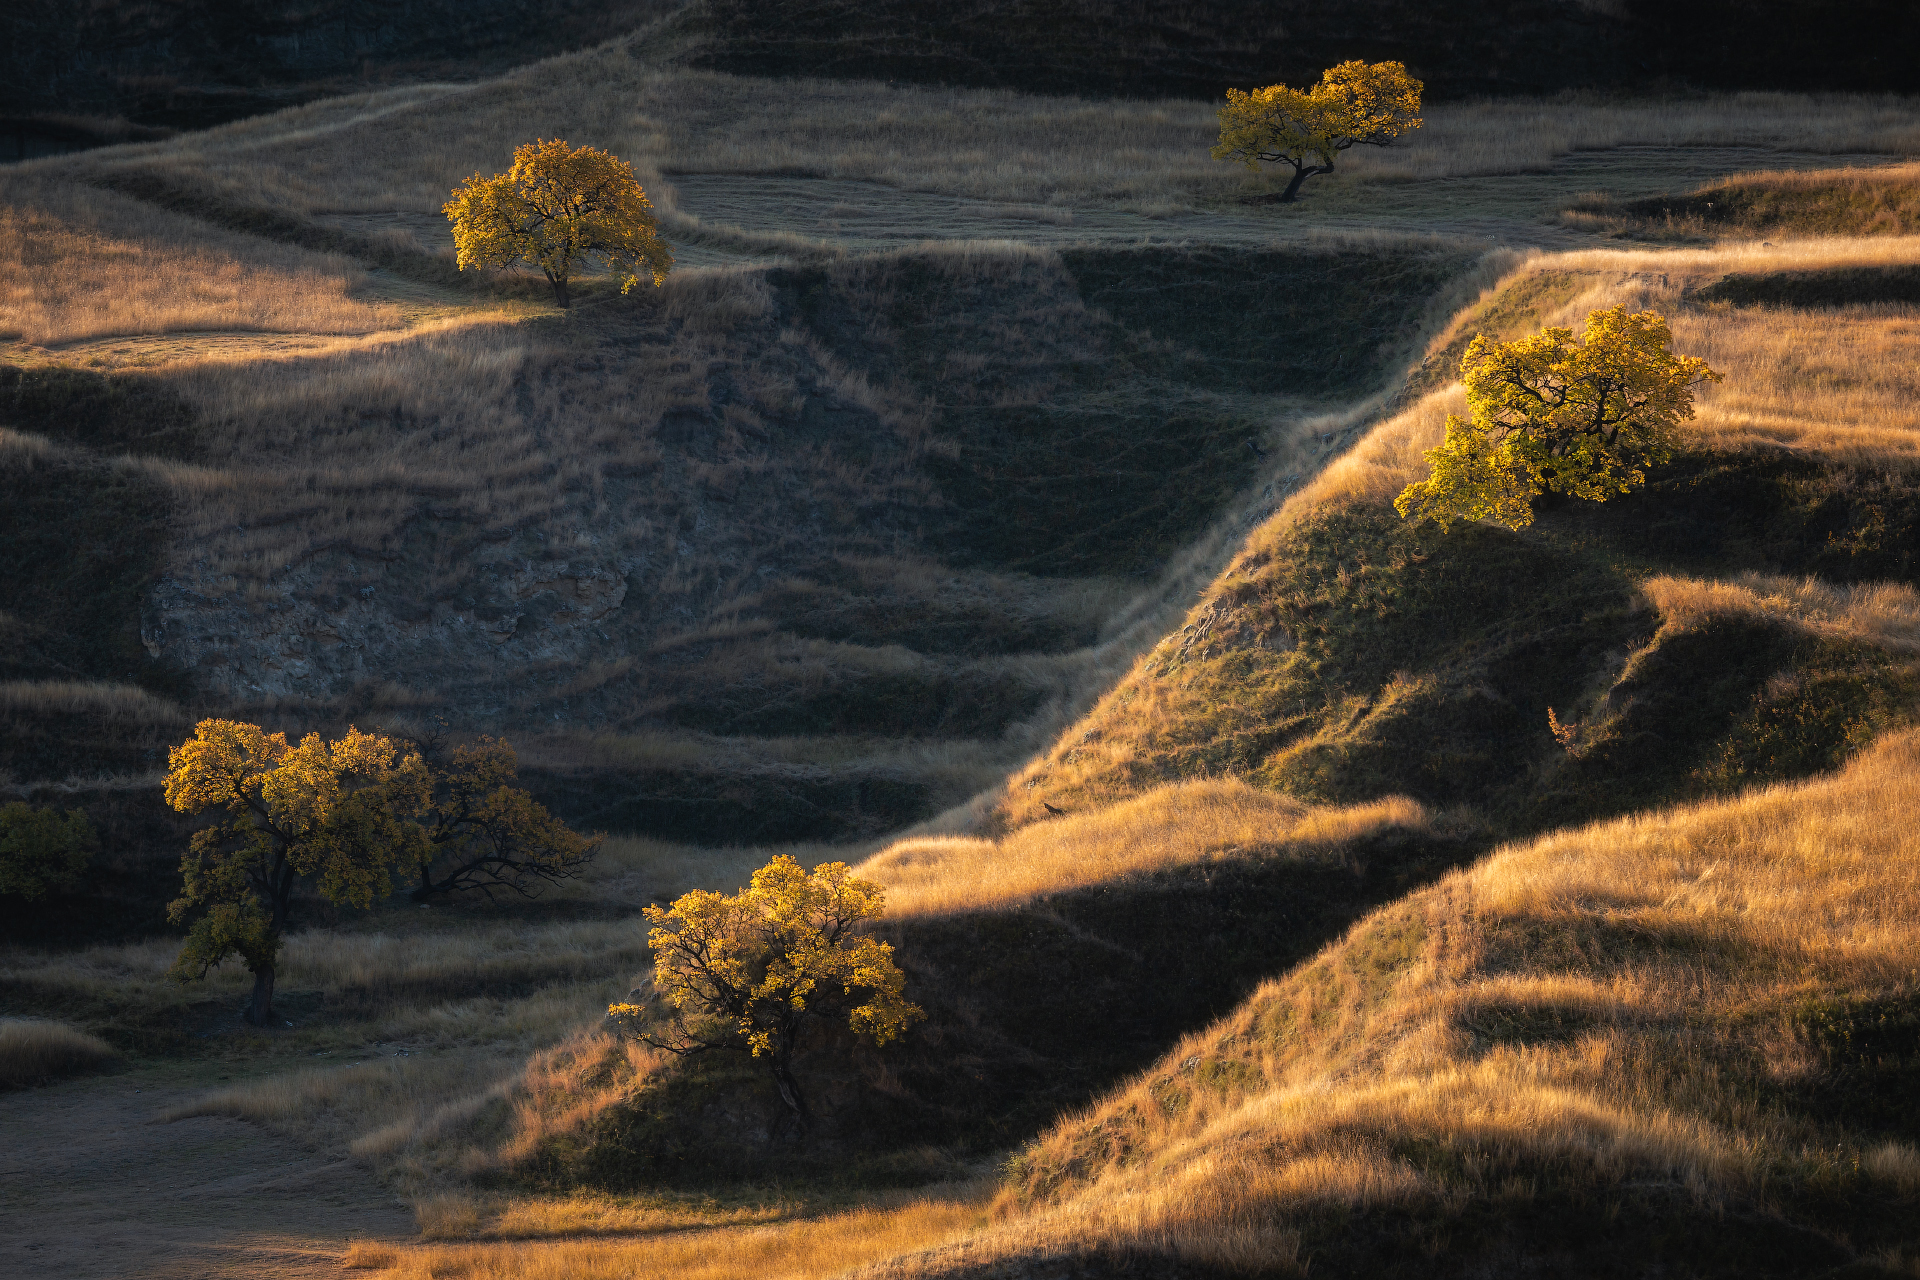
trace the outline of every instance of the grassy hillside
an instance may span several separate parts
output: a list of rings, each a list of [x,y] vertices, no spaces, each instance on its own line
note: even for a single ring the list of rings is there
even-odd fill
[[[1627,200],[1756,161],[1920,147],[1902,100],[1782,97],[1437,104],[1416,144],[1343,168],[1299,208],[1272,204],[1272,181],[1212,164],[1206,104],[738,76],[673,62],[707,37],[682,25],[479,83],[370,91],[191,137],[8,170],[0,242],[16,286],[0,303],[0,512],[0,766],[8,793],[90,808],[109,843],[89,893],[8,911],[0,1008],[97,1034],[140,1083],[166,1076],[175,1119],[248,1118],[253,1138],[345,1154],[414,1203],[426,1243],[356,1247],[354,1266],[423,1275],[828,1275],[873,1262],[892,1274],[1466,1273],[1662,1265],[1671,1275],[1911,1267],[1913,950],[1906,817],[1920,676],[1912,240],[1897,235],[1635,251],[1549,219],[1584,188]],[[616,831],[590,875],[536,901],[309,911],[282,956],[282,1029],[236,1026],[242,972],[176,985],[153,914],[185,836],[152,801],[159,753],[209,710],[295,727],[448,722],[514,738],[530,785],[572,818]],[[777,1102],[749,1059],[667,1060],[609,1033],[600,1012],[646,981],[641,907],[696,887],[733,889],[777,848],[810,863],[846,859],[889,888],[888,939],[929,1019],[886,1051],[826,1037],[799,1064],[822,1119],[807,1142],[773,1139]],[[1545,501],[1528,530],[1409,528],[1389,508],[1461,399],[1452,372],[1474,332],[1513,337],[1618,302],[1671,316],[1678,346],[1728,373],[1647,491],[1600,506]],[[451,269],[437,202],[532,133],[606,145],[638,163],[682,263],[665,288],[624,298],[592,279],[565,315],[525,276],[476,281]],[[1541,22],[1618,20],[1555,6]]]
[[[1593,199],[1571,206],[1561,217],[1568,225],[1633,238],[1695,242],[1727,237],[1908,236],[1920,228],[1920,169],[1908,165],[1870,171],[1849,169],[1788,173],[1755,173],[1708,184],[1683,194],[1659,195],[1630,200]],[[1862,302],[1878,300],[1855,291],[1847,300]]]
[[[738,111],[720,78],[658,71],[618,51],[584,55],[471,89],[416,89],[312,107],[185,141],[25,170],[9,185],[8,252],[28,282],[5,318],[14,362],[5,422],[66,475],[125,477],[167,535],[128,541],[127,590],[36,593],[92,567],[34,557],[82,554],[70,541],[14,558],[9,611],[48,637],[138,638],[117,668],[33,659],[11,672],[20,679],[117,678],[187,703],[320,725],[436,719],[514,733],[540,794],[577,821],[707,841],[869,836],[967,799],[1053,726],[1136,647],[1163,569],[1244,486],[1288,463],[1301,414],[1371,391],[1418,336],[1425,306],[1469,268],[1477,249],[1437,240],[1271,247],[1246,263],[1211,246],[947,244],[849,256],[828,242],[733,231],[670,210],[670,233],[694,258],[661,292],[618,301],[588,283],[584,305],[562,318],[514,278],[476,286],[414,231],[331,222],[329,209],[414,210],[531,127],[609,141],[648,165],[658,132],[613,105],[621,86],[696,118],[683,86]],[[66,754],[39,747],[9,766],[23,783],[130,768],[121,747],[46,726]],[[1010,130],[1040,131],[1056,105],[983,100]],[[1041,167],[1063,194],[1090,174],[1065,148]],[[935,768],[900,767],[927,741],[958,744]],[[206,283],[185,295],[164,283],[184,271]],[[935,128],[933,95],[903,96]],[[1220,296],[1244,317],[1230,346]],[[880,110],[897,97],[875,88],[859,109]]]
[[[965,1273],[974,1260],[1028,1254],[1038,1238],[1059,1252],[1162,1255],[1242,1269],[1449,1275],[1573,1265],[1590,1274],[1898,1274],[1916,1254],[1910,1205],[1920,1182],[1912,1116],[1900,1101],[1912,1088],[1917,1032],[1910,835],[1915,740],[1895,734],[1830,779],[1579,829],[1514,846],[1374,916],[1312,962],[1267,985],[1230,1018],[1174,1047],[1133,1085],[1023,1152],[1008,1200],[1015,1223],[949,1261],[936,1255],[896,1273]]]
[[[1078,811],[1192,773],[1229,772],[1309,799],[1343,802],[1398,791],[1434,805],[1465,805],[1492,833],[1511,834],[1825,768],[1911,712],[1915,674],[1910,636],[1835,618],[1812,626],[1796,606],[1748,598],[1680,616],[1667,611],[1688,589],[1651,590],[1649,579],[1809,574],[1831,584],[1911,580],[1917,518],[1909,365],[1885,355],[1903,348],[1906,321],[1873,294],[1838,311],[1741,308],[1713,295],[1736,280],[1792,282],[1818,272],[1848,280],[1904,270],[1905,245],[1865,267],[1820,249],[1784,250],[1771,261],[1706,254],[1631,260],[1578,255],[1537,260],[1490,294],[1437,341],[1426,371],[1444,370],[1474,331],[1508,336],[1624,298],[1673,313],[1677,344],[1730,373],[1727,389],[1704,396],[1694,447],[1635,495],[1603,505],[1542,501],[1537,524],[1522,532],[1409,526],[1390,510],[1391,497],[1421,473],[1420,451],[1437,443],[1457,391],[1435,391],[1383,425],[1300,494],[1244,550],[1179,632],[1162,642],[1090,715],[1012,782],[999,812],[1013,826],[1045,817],[1044,805]]]
[[[1257,203],[1271,184],[1205,158],[1211,112],[1190,102],[1122,103],[816,81],[781,83],[782,112],[761,111],[762,82],[664,66],[671,49],[643,40],[539,64],[490,82],[374,91],[175,140],[10,173],[7,253],[28,283],[0,322],[19,373],[8,428],[48,439],[63,469],[128,476],[172,536],[138,543],[147,611],[136,627],[126,607],[87,636],[141,632],[147,663],[89,673],[312,724],[437,718],[516,733],[542,794],[579,820],[709,841],[870,834],[961,801],[1020,759],[1132,657],[1199,569],[1158,576],[1240,490],[1295,482],[1327,452],[1307,419],[1385,384],[1435,299],[1483,246],[1426,234],[1447,223],[1420,211],[1378,238],[1313,240]],[[530,280],[475,281],[451,270],[434,211],[454,180],[500,162],[528,130],[610,145],[646,170],[687,266],[662,294],[616,302],[599,293],[562,322]],[[1418,146],[1357,161],[1328,192],[1364,203],[1367,181],[1532,170],[1577,147],[1673,142],[1848,149],[1909,146],[1912,120],[1886,101],[1760,98],[1727,103],[1435,107]],[[847,254],[836,220],[734,224],[679,208],[667,170],[871,182],[955,195],[956,232],[1017,212],[1059,249],[979,245]],[[51,637],[84,627],[31,593],[80,567],[43,571],[22,558],[19,615]],[[27,781],[129,766],[118,755],[78,753],[11,766]],[[1170,210],[1200,232],[1184,247],[1137,243]],[[881,755],[923,759],[926,740],[957,745],[932,772],[885,767]],[[1223,223],[1192,210],[1215,202],[1255,212]],[[72,673],[42,662],[16,675],[62,680]],[[183,270],[203,283],[189,295],[165,285]]]

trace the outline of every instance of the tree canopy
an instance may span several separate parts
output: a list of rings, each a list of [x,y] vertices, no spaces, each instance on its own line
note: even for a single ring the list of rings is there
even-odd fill
[[[466,890],[477,890],[491,898],[496,890],[531,898],[545,885],[580,875],[597,853],[603,837],[576,834],[515,783],[518,757],[507,742],[483,736],[471,743],[448,746],[438,737],[410,740],[429,765],[430,801],[416,817],[422,836],[413,900],[420,902]]]
[[[558,305],[569,308],[571,275],[581,260],[598,256],[620,281],[623,295],[638,283],[643,272],[658,286],[674,263],[670,250],[658,235],[653,206],[629,164],[596,147],[573,147],[563,140],[540,140],[517,147],[510,171],[487,178],[477,172],[454,191],[442,210],[453,224],[458,266],[462,270],[527,264],[539,267],[553,286]]]
[[[51,892],[67,891],[77,887],[99,844],[87,814],[76,809],[63,815],[52,808],[38,808],[16,800],[0,806],[0,893],[34,901]]]
[[[1444,530],[1453,520],[1491,520],[1516,530],[1532,522],[1532,499],[1546,491],[1598,502],[1644,485],[1647,470],[1672,458],[1680,422],[1693,418],[1695,386],[1722,378],[1701,359],[1672,354],[1669,324],[1655,312],[1628,313],[1623,305],[1590,313],[1582,340],[1567,328],[1551,328],[1511,343],[1496,343],[1479,334],[1467,348],[1460,366],[1471,417],[1448,416],[1443,444],[1425,453],[1432,473],[1401,492],[1394,505],[1403,517],[1435,520]]]
[[[844,1021],[849,1029],[884,1045],[925,1014],[904,998],[904,976],[893,961],[891,945],[854,932],[857,925],[882,913],[885,893],[879,885],[853,877],[846,863],[827,863],[810,872],[782,854],[754,873],[748,888],[733,896],[706,891],[689,892],[666,908],[648,907],[649,944],[656,958],[652,989],[661,1009],[626,1003],[609,1006],[610,1017],[645,1043],[680,1055],[731,1048],[767,1061],[783,1102],[803,1128],[809,1119],[805,1098],[792,1071],[792,1058],[809,1023]]]
[[[451,751],[446,767],[434,768],[414,743],[354,729],[333,742],[311,732],[296,745],[253,724],[211,718],[197,725],[192,740],[170,750],[165,799],[184,814],[224,808],[228,818],[196,833],[182,862],[183,892],[168,908],[172,920],[193,923],[172,971],[181,981],[199,978],[231,956],[239,956],[256,978],[247,1018],[261,1026],[270,1021],[276,966],[298,882],[308,878],[329,902],[365,908],[392,893],[395,871],[418,873],[417,900],[463,888],[503,887],[530,894],[532,884],[578,874],[600,843],[571,832],[511,783],[516,761],[506,744],[487,739]]]
[[[1211,153],[1217,159],[1236,161],[1256,170],[1262,162],[1290,165],[1295,172],[1280,200],[1293,203],[1305,178],[1333,172],[1335,155],[1356,145],[1385,146],[1423,123],[1418,114],[1424,86],[1398,62],[1367,63],[1353,59],[1326,70],[1314,88],[1304,91],[1277,84],[1248,91],[1227,89],[1227,105],[1220,110],[1221,134]]]

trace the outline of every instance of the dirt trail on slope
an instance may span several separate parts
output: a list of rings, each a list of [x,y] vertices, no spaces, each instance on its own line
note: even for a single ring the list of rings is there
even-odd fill
[[[156,1117],[205,1087],[163,1067],[0,1095],[0,1277],[93,1278],[336,1277],[349,1238],[404,1239],[413,1236],[412,1215],[360,1165],[301,1149],[252,1125],[231,1118],[199,1117],[166,1124]]]

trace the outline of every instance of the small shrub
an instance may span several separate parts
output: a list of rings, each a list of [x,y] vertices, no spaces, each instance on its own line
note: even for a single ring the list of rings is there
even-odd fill
[[[0,892],[31,901],[52,892],[70,891],[79,885],[87,867],[98,850],[98,839],[84,811],[72,810],[63,817],[51,808],[40,809],[16,801],[0,807]]]

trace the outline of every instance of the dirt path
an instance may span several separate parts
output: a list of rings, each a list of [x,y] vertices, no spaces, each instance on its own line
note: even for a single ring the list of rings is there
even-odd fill
[[[0,1095],[0,1277],[80,1279],[95,1277],[337,1277],[346,1242],[353,1238],[404,1239],[413,1235],[413,1216],[360,1165],[301,1150],[244,1121],[204,1116],[165,1124],[155,1117],[205,1086],[164,1067]]]

